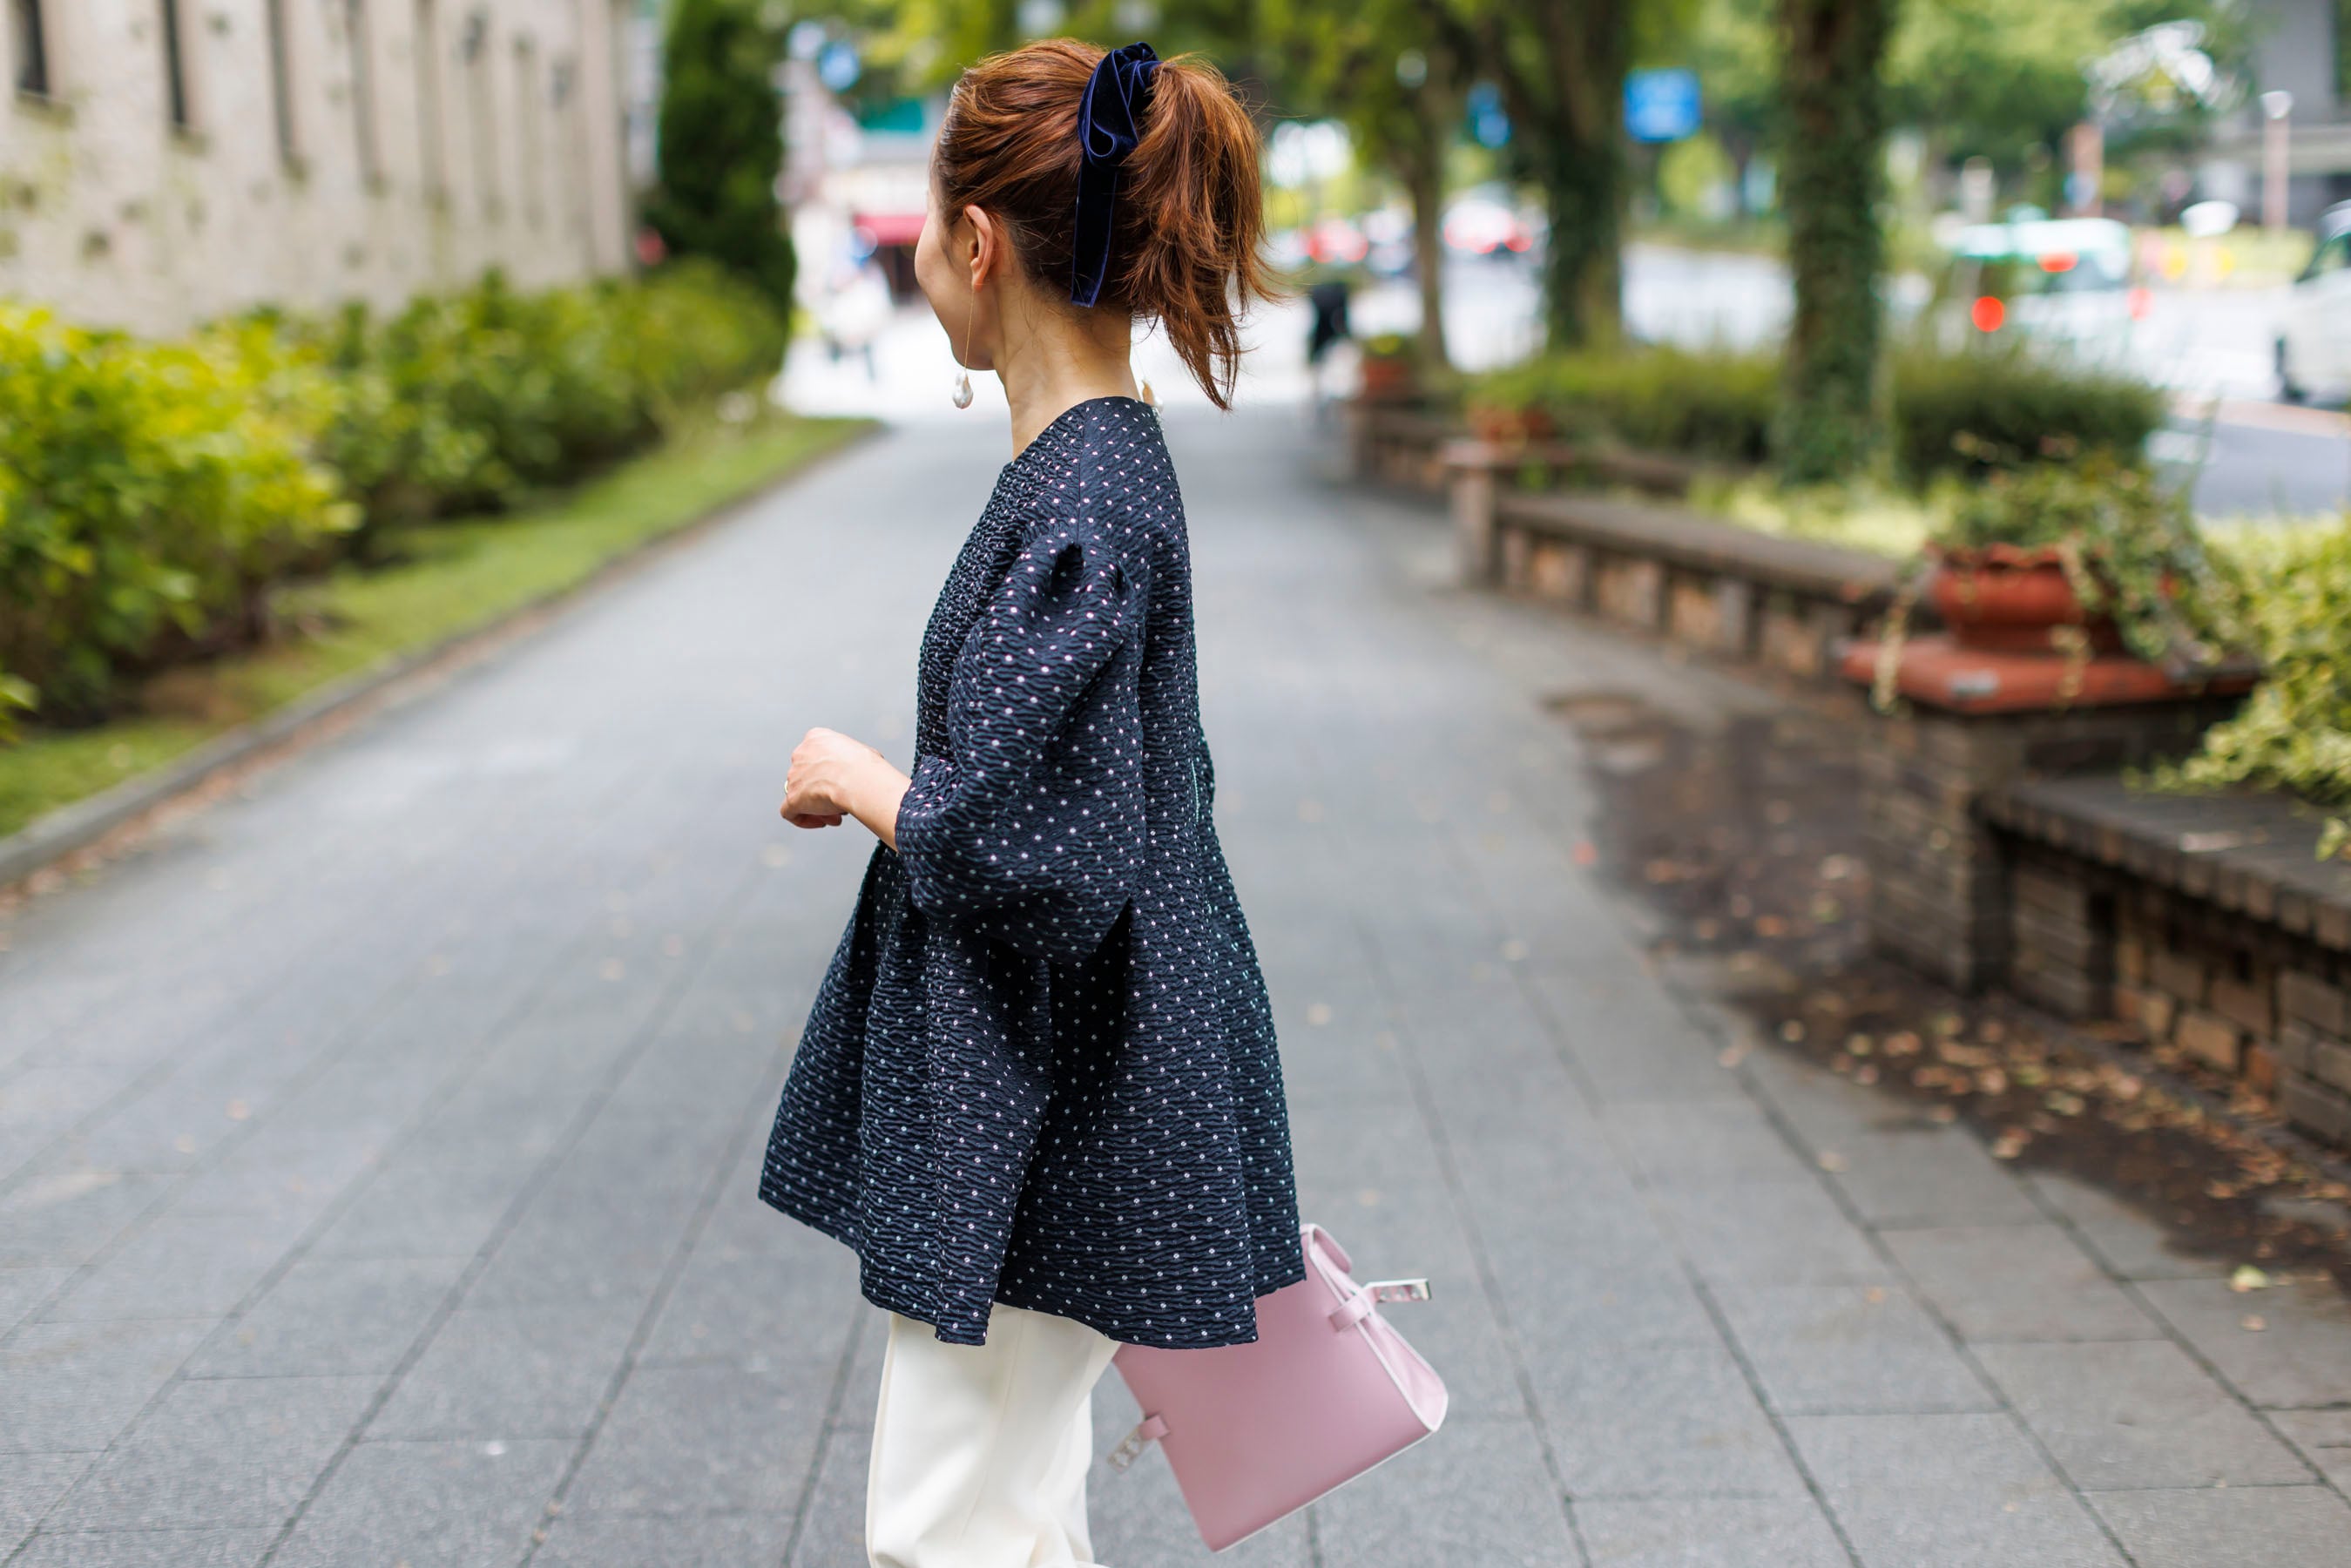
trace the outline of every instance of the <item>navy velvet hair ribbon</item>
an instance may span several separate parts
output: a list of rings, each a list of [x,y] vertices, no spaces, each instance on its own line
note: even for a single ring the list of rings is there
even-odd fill
[[[1071,302],[1090,307],[1095,304],[1108,269],[1121,166],[1140,141],[1158,59],[1150,43],[1137,42],[1106,52],[1092,72],[1081,98],[1078,129],[1082,154],[1075,204]]]

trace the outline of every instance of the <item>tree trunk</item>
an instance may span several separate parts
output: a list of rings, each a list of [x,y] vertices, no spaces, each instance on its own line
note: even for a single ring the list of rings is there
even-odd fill
[[[1444,371],[1450,364],[1443,313],[1445,250],[1442,235],[1445,140],[1440,133],[1416,142],[1407,155],[1404,180],[1415,217],[1414,256],[1422,316],[1419,349],[1423,371]]]
[[[1582,152],[1562,146],[1559,157],[1546,161],[1541,182],[1549,214],[1550,235],[1542,282],[1544,318],[1549,345],[1553,350],[1613,347],[1622,336],[1622,230],[1625,190],[1619,148]]]
[[[1554,110],[1548,122],[1521,126],[1514,134],[1541,134],[1543,143],[1533,158],[1549,214],[1550,231],[1543,283],[1545,322],[1551,348],[1613,347],[1622,335],[1622,243],[1628,187],[1623,101],[1631,46],[1627,0],[1549,0],[1533,13],[1545,43]]]
[[[1878,286],[1886,246],[1877,210],[1884,164],[1884,98],[1880,71],[1896,0],[1782,0],[1782,87],[1787,129],[1780,180],[1794,295],[1794,311],[1785,348],[1784,389],[1774,441],[1782,480],[1796,485],[1846,478],[1862,467],[1876,446],[1875,396],[1882,309]]]

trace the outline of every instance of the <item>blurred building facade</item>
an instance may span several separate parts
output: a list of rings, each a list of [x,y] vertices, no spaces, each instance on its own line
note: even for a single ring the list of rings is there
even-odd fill
[[[261,302],[312,308],[356,298],[387,308],[420,291],[459,285],[496,266],[527,287],[626,267],[632,220],[626,156],[630,42],[643,28],[637,0],[1,0],[0,67],[11,86],[0,113],[0,294],[50,304],[74,319],[162,333]]]

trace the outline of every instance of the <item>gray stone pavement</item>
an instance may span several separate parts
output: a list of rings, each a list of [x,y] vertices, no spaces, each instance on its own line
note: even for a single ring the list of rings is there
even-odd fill
[[[15,1568],[854,1565],[882,1329],[845,1249],[757,1204],[758,1158],[792,1039],[851,904],[868,840],[785,830],[772,816],[786,753],[808,724],[844,727],[906,760],[916,640],[934,591],[1004,455],[999,423],[907,430],[857,451],[496,657],[162,832],[149,850],[14,915],[0,958],[0,1560]],[[1436,1299],[1395,1312],[1453,1389],[1439,1435],[1228,1555],[1236,1563],[1938,1568],[2340,1568],[2351,1560],[2351,1313],[2316,1289],[2231,1293],[2223,1261],[2174,1257],[2146,1221],[2086,1188],[2017,1176],[1964,1133],[1747,1044],[1738,1023],[1645,967],[1639,923],[1577,853],[1594,824],[1578,742],[1539,702],[1567,690],[1628,692],[1703,725],[1764,699],[1539,610],[1453,591],[1435,515],[1327,486],[1297,415],[1170,416],[1195,533],[1206,722],[1219,761],[1219,826],[1270,975],[1290,1090],[1302,1200],[1372,1274],[1429,1274]],[[1114,1568],[1205,1562],[1162,1460],[1092,1476],[1098,1557]],[[1098,1450],[1133,1419],[1114,1373],[1096,1396]]]

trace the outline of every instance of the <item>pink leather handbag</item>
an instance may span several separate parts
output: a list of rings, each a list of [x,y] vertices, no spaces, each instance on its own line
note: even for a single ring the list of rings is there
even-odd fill
[[[1377,1302],[1428,1300],[1425,1278],[1356,1283],[1350,1277],[1351,1260],[1328,1233],[1311,1222],[1301,1226],[1307,1277],[1256,1301],[1259,1339],[1249,1343],[1195,1350],[1123,1344],[1113,1358],[1144,1417],[1107,1458],[1123,1471],[1151,1440],[1159,1442],[1202,1537],[1212,1551],[1222,1551],[1355,1478],[1437,1430],[1446,1413],[1448,1395],[1437,1375],[1374,1310]]]

